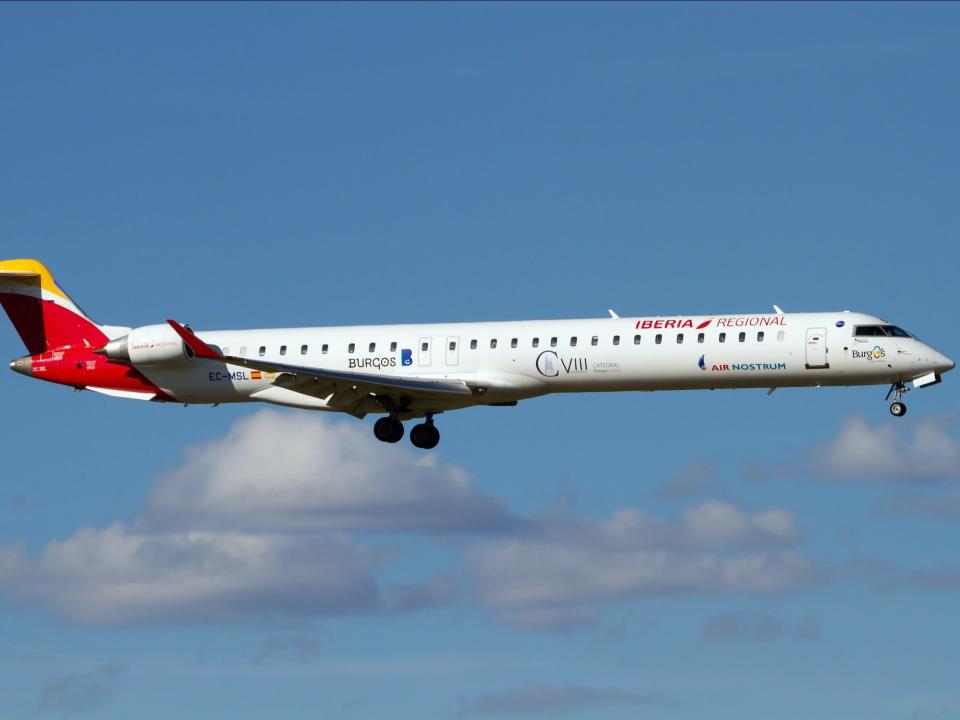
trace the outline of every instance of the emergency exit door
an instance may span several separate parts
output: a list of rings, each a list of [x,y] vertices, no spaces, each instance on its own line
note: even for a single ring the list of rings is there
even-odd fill
[[[446,355],[446,364],[449,366],[457,366],[459,359],[459,336],[452,336],[447,338]]]
[[[419,344],[418,361],[419,367],[429,367],[432,363],[431,352],[432,338],[426,337],[428,338],[420,338]]]

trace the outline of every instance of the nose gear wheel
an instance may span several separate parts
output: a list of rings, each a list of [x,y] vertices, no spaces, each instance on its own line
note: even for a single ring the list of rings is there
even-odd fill
[[[902,381],[893,384],[887,394],[885,399],[889,400],[891,395],[895,395],[895,400],[890,406],[890,413],[896,417],[901,417],[905,415],[907,411],[907,405],[901,401],[902,395],[909,390]]]

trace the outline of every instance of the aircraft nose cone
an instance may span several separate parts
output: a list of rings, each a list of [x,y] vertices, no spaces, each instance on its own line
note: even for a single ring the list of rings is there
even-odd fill
[[[955,362],[951,359],[949,357],[943,356],[943,362],[944,360],[943,368],[943,372],[946,372],[955,369]]]
[[[10,368],[15,372],[28,376],[32,376],[32,358],[28,356],[24,357],[18,358],[10,362]]]

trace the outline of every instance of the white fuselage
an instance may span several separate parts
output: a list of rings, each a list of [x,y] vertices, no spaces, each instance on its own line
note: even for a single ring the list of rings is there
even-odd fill
[[[553,392],[635,391],[885,384],[905,382],[954,367],[949,359],[913,337],[854,337],[855,326],[883,324],[877,317],[851,312],[625,318],[443,324],[330,327],[197,332],[197,337],[231,355],[291,365],[376,375],[461,380],[486,388],[480,395],[414,402],[410,411],[435,412],[472,405],[508,403]],[[327,409],[326,400],[274,385],[277,375],[207,360],[195,360],[182,367],[137,367],[172,398],[185,403],[214,403],[260,401],[314,409]]]

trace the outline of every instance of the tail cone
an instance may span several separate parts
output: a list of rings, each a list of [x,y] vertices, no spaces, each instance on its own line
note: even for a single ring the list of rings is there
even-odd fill
[[[18,358],[10,362],[10,368],[15,372],[28,376],[32,376],[32,357],[28,356]]]

